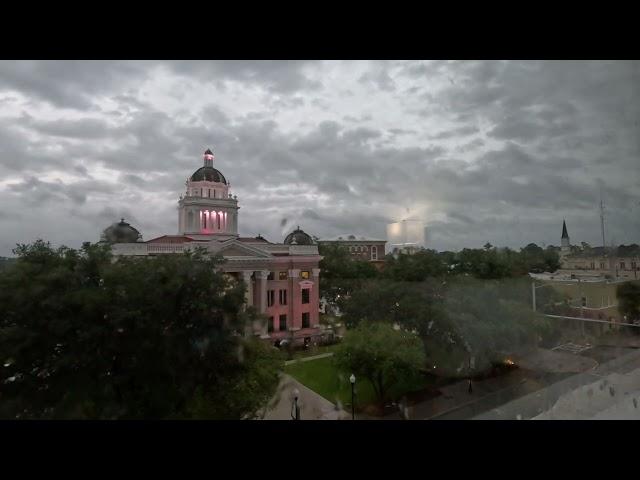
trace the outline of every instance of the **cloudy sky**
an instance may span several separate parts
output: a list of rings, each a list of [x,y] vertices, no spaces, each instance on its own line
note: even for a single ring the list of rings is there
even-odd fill
[[[0,255],[10,255],[15,245],[41,238],[75,247],[83,241],[97,241],[102,229],[124,216],[148,238],[177,232],[177,201],[187,177],[202,165],[202,151],[211,147],[216,156],[215,165],[227,178],[240,203],[240,233],[280,241],[295,224],[320,237],[349,233],[385,238],[385,223],[404,218],[422,218],[428,226],[430,246],[439,250],[494,245],[519,247],[529,243],[558,244],[564,216],[573,242],[601,243],[598,204],[601,190],[606,204],[607,243],[640,242],[640,62],[439,61],[92,61],[1,61],[0,72]]]

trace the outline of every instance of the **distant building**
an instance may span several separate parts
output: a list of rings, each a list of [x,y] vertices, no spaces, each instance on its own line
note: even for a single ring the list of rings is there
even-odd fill
[[[583,242],[581,247],[570,245],[566,224],[563,220],[560,257],[561,263],[561,269],[557,274],[561,276],[585,277],[600,277],[615,280],[634,280],[639,278],[640,270],[640,246],[636,244],[626,246],[622,245],[615,247],[591,247]]]
[[[104,229],[100,242],[109,243],[114,256],[150,256],[182,253],[200,247],[212,255],[220,254],[226,260],[219,268],[230,277],[243,280],[247,284],[246,305],[255,307],[268,320],[252,326],[247,333],[257,335],[268,341],[275,342],[286,339],[293,343],[304,343],[318,340],[323,334],[319,321],[319,263],[321,259],[317,245],[312,238],[298,227],[286,237],[282,243],[271,242],[262,237],[240,237],[238,233],[238,199],[231,195],[229,181],[213,166],[214,154],[208,149],[204,154],[204,164],[187,179],[185,196],[180,196],[178,204],[178,233],[158,237],[144,242],[140,232],[123,220]]]
[[[426,231],[424,223],[420,220],[414,219],[406,219],[399,222],[391,223],[387,225],[387,236],[389,252],[395,255],[401,252],[411,254],[416,252],[426,247]]]
[[[365,260],[373,263],[376,267],[380,268],[384,263],[385,250],[386,240],[376,239],[360,236],[358,237],[352,234],[348,235],[343,235],[335,237],[317,240],[319,245],[338,245],[348,250],[354,259]]]
[[[531,278],[549,286],[564,296],[567,302],[566,306],[570,307],[569,316],[602,320],[617,323],[625,321],[618,308],[618,304],[616,291],[619,284],[623,283],[627,280],[607,280],[601,277],[571,276],[563,275],[560,271],[552,274],[530,274]]]

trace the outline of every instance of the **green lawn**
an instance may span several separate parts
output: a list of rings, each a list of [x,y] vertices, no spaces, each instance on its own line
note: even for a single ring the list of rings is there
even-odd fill
[[[351,404],[351,387],[349,381],[350,372],[342,372],[335,366],[333,356],[321,359],[289,365],[285,367],[285,372],[312,390],[333,403],[340,402],[343,406]],[[375,403],[376,399],[373,387],[367,379],[357,379],[356,386],[356,410],[360,409],[369,404]],[[389,397],[398,398],[407,393],[421,390],[433,383],[430,379],[420,379],[403,384],[399,384],[392,388]]]

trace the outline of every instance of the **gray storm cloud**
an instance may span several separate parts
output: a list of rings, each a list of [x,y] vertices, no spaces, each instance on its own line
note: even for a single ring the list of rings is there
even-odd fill
[[[202,151],[213,147],[216,167],[225,174],[240,202],[240,233],[246,236],[260,234],[273,241],[282,241],[283,232],[298,225],[321,238],[350,232],[384,238],[386,222],[399,219],[408,209],[425,217],[433,247],[442,250],[493,244],[517,247],[530,243],[558,244],[562,219],[566,217],[572,240],[597,244],[599,236],[598,202],[601,191],[605,199],[609,236],[622,244],[640,241],[640,62],[439,61],[435,62],[255,62],[3,61],[0,67],[0,255],[9,255],[14,246],[40,237],[71,246],[98,239],[101,229],[123,216],[135,223],[146,239],[177,231],[176,203],[187,176],[200,166]]]

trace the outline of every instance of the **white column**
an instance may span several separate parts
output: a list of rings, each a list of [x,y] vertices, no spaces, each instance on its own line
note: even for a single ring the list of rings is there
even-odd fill
[[[257,271],[256,276],[260,283],[259,287],[260,289],[260,300],[259,311],[261,314],[265,314],[267,309],[267,287],[269,271]],[[260,333],[262,338],[269,338],[268,327],[268,323],[265,319],[259,326]]]
[[[260,301],[259,312],[264,313],[267,308],[267,282],[268,276],[270,272],[265,270],[266,271],[257,271],[256,274],[257,279],[259,279],[260,283],[259,287],[260,289]]]
[[[246,306],[253,306],[253,286],[251,278],[253,271],[242,271],[243,279],[247,287],[245,294]]]

